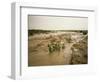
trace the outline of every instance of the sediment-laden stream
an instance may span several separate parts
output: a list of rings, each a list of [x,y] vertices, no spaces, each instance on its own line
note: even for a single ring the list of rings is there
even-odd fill
[[[88,58],[87,49],[88,49],[87,42],[88,37],[87,33],[85,34],[81,32],[57,32],[53,33],[48,33],[44,34],[46,33],[37,34],[29,36],[28,41],[28,65],[31,66],[36,66],[53,65],[62,65],[83,64],[87,64],[88,62],[87,63]]]

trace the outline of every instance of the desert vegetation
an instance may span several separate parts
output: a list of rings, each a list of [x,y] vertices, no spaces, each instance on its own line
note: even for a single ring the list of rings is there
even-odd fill
[[[88,62],[88,31],[86,30],[28,30],[28,65],[31,66],[36,66],[53,65],[66,65],[83,64],[87,64]]]

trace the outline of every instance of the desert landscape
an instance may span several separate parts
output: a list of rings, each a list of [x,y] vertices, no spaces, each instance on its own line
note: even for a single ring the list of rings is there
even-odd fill
[[[88,31],[86,30],[37,30],[31,29],[33,30],[28,30],[28,66],[39,66],[56,65],[69,65],[84,64],[88,64]]]

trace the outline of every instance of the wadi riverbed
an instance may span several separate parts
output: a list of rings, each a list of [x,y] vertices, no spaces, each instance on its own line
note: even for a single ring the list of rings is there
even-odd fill
[[[28,36],[28,66],[40,66],[57,65],[66,65],[83,64],[87,64],[88,62],[88,34],[86,30],[85,32],[87,33],[82,32],[84,31],[79,32],[81,31],[77,31],[73,32],[75,31],[62,32],[58,31],[59,32],[53,32],[43,33],[39,33]]]

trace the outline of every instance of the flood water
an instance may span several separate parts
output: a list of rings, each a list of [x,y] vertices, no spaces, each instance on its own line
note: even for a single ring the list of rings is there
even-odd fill
[[[50,65],[67,65],[71,64],[72,54],[72,49],[71,49],[73,45],[73,44],[77,43],[84,38],[85,35],[81,34],[83,33],[75,32],[58,32],[56,33],[41,34],[37,34],[35,35],[29,36],[28,41],[28,65],[31,66],[43,66],[47,65],[45,66]],[[59,47],[60,45],[59,49],[55,46],[53,45],[58,44]],[[53,47],[55,47],[55,49],[51,51],[49,50],[53,48]],[[61,47],[62,45],[63,42],[63,46],[64,48]],[[50,47],[47,46],[50,44]]]

